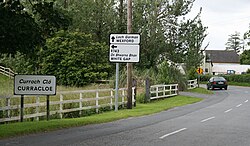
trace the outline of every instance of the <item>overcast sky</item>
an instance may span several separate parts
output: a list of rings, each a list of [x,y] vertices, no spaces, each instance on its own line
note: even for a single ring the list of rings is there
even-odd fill
[[[202,7],[202,11],[201,18],[203,25],[208,27],[207,31],[208,35],[204,42],[203,46],[204,46],[209,42],[208,50],[224,50],[225,48],[225,44],[230,34],[234,34],[236,30],[238,33],[239,31],[241,36],[243,36],[244,32],[245,32],[249,29],[250,17],[250,0],[195,0],[192,10],[189,15],[191,16],[195,16],[199,11],[200,7]]]

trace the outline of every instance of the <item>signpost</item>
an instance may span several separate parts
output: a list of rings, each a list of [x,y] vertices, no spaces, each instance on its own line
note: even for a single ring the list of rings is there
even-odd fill
[[[139,62],[140,47],[139,42],[140,44],[140,35],[138,34],[110,34],[110,44],[109,61],[111,62],[115,62],[116,64],[116,80],[115,99],[115,111],[118,111],[118,100],[119,72],[119,63],[126,63]]]
[[[56,95],[56,80],[55,76],[41,75],[15,75],[14,80],[14,95],[21,95],[21,108],[20,121],[23,122],[23,111],[24,105],[24,95],[46,95],[47,97],[47,120],[49,120],[49,95]]]
[[[138,34],[111,34],[110,37],[110,45],[109,60],[110,62],[114,62],[118,63],[118,62],[122,63],[135,62],[139,62],[140,47],[139,42],[140,44],[140,35]]]
[[[109,53],[110,59],[109,57],[110,62],[122,62],[120,63],[127,62],[125,63],[130,62],[139,62],[139,50],[140,46],[138,45],[125,45],[115,44],[111,44],[110,47],[110,55]]]
[[[198,74],[203,74],[203,69],[199,67],[196,71]]]
[[[203,74],[203,69],[199,67],[198,68],[196,71],[198,74],[198,86],[199,88],[200,78],[200,74]]]
[[[138,34],[111,34],[110,37],[110,43],[119,44],[128,44],[132,45],[136,44],[135,45],[140,43],[140,35]]]

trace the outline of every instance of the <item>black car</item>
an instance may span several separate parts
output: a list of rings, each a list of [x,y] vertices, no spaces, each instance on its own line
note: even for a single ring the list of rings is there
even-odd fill
[[[207,89],[208,91],[211,87],[211,89],[220,88],[220,89],[225,88],[223,89],[227,90],[228,84],[227,80],[223,77],[219,77],[217,76],[215,77],[211,77],[208,82],[207,85]]]

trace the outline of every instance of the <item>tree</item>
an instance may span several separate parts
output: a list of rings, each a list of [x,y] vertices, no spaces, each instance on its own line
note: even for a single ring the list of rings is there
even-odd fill
[[[226,46],[226,50],[232,50],[236,52],[237,53],[241,52],[239,51],[244,47],[240,46],[242,45],[242,39],[240,39],[240,34],[239,32],[235,32],[234,34],[229,35],[228,42],[227,40]]]
[[[241,64],[245,64],[250,65],[250,50],[245,50],[240,56],[240,62]]]
[[[186,71],[187,72],[189,72],[190,69],[196,68],[200,65],[203,58],[204,58],[203,53],[202,45],[203,41],[207,35],[206,30],[208,28],[203,26],[201,21],[200,18],[201,10],[200,13],[192,20],[187,20],[186,22],[182,22],[180,25],[179,34],[180,38],[179,36],[180,43],[179,47],[183,47],[183,63],[185,63]]]
[[[108,61],[107,53],[109,47],[103,44],[94,42],[91,35],[78,32],[58,31],[53,38],[47,39],[46,43],[46,47],[41,53],[43,59],[41,69],[42,74],[50,74],[56,76],[59,84],[73,86],[81,86],[102,79],[107,79],[108,78],[111,67]]]
[[[34,57],[37,51],[36,49],[43,46],[46,38],[50,37],[57,31],[62,29],[66,30],[70,24],[70,18],[61,11],[54,6],[54,2],[47,2],[44,0],[29,0],[29,3],[21,3],[20,0],[9,0],[5,2],[0,2],[0,45],[1,43],[0,49],[0,53],[7,53],[14,54],[17,52],[27,54]]]
[[[54,33],[60,30],[67,30],[71,23],[71,18],[61,9],[55,6],[54,2],[48,2],[44,0],[40,1],[34,0],[33,4],[30,0],[30,4],[32,8],[32,14],[33,14],[35,19],[41,30],[44,39],[51,37]]]
[[[123,7],[120,6],[119,3],[114,1],[115,0],[86,0],[82,1],[75,1],[71,3],[67,9],[71,10],[71,14],[73,17],[73,24],[70,28],[71,31],[78,30],[84,33],[93,35],[93,39],[97,42],[104,42],[109,43],[109,35],[111,32],[114,33],[125,33],[126,31],[122,32],[119,30],[126,30],[126,25],[122,24],[121,26],[119,23],[120,22],[122,23],[126,21],[122,20],[125,18]],[[121,7],[120,9],[119,6]],[[124,17],[123,19],[121,18]]]
[[[178,62],[182,57],[180,55],[184,53],[178,46],[178,18],[185,15],[190,11],[193,1],[194,0],[189,0],[185,1],[181,0],[173,1],[151,0],[147,1],[139,0],[134,2],[134,9],[133,28],[134,32],[137,32],[141,34],[141,42],[143,42],[141,45],[141,63],[136,65],[141,68],[149,68],[158,64],[159,64],[165,60],[170,60],[174,62]]]
[[[19,0],[9,0],[5,2],[0,2],[0,45],[0,53],[7,53],[14,54],[19,51],[19,52],[27,54],[34,54],[34,50],[36,46],[41,45],[44,41],[43,37],[42,39],[41,31],[38,25],[32,17],[27,11],[25,11],[24,7],[20,2]]]

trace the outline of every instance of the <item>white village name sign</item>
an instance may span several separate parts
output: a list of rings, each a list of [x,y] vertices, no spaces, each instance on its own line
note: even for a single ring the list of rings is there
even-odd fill
[[[14,80],[14,94],[17,95],[56,95],[56,80],[55,76],[41,75],[15,75]]]

